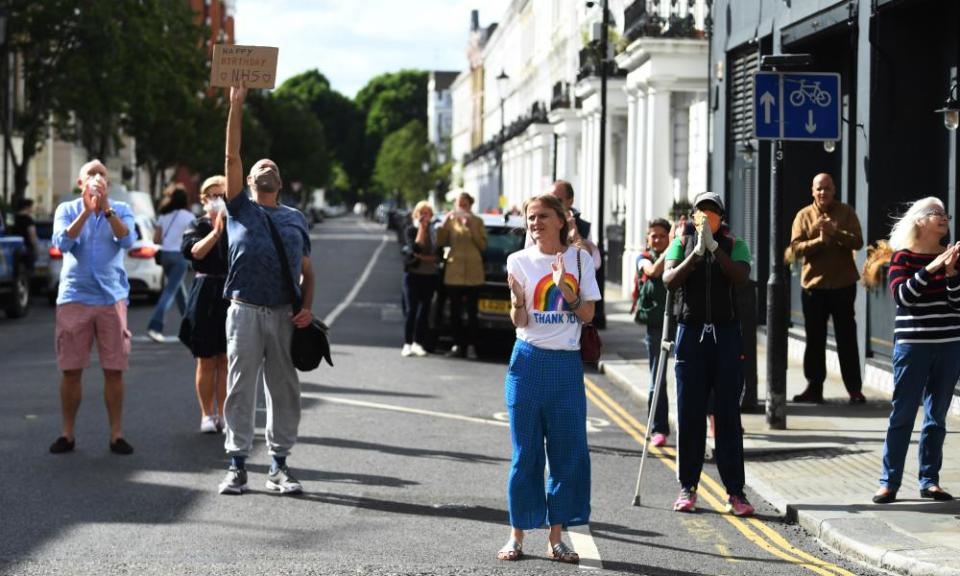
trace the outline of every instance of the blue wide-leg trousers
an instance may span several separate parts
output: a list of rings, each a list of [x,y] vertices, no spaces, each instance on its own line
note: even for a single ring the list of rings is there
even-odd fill
[[[509,517],[512,527],[527,530],[558,524],[568,526],[588,524],[590,512],[590,464],[586,433],[586,403],[583,368],[579,351],[544,350],[518,339],[515,344],[505,381],[505,399],[509,415],[513,454],[507,489]],[[545,463],[549,466],[545,488],[544,483]]]

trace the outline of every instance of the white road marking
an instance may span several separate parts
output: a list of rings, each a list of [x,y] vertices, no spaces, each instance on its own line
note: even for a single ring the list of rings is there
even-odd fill
[[[380,255],[387,243],[388,237],[382,236],[381,241],[360,277],[344,300],[333,309],[322,321],[330,328],[338,317],[353,301],[369,277]]]
[[[384,410],[463,421],[481,424],[504,427],[509,427],[509,423],[496,420],[428,410],[385,404],[364,401],[345,398],[328,396],[308,393],[303,393],[302,397],[318,399],[328,402]]]
[[[589,570],[603,569],[599,551],[593,538],[588,525],[570,527],[566,530],[572,547],[580,557],[579,568]]]

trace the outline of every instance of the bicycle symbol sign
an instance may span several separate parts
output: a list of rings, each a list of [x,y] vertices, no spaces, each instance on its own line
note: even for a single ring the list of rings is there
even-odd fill
[[[797,73],[757,72],[754,76],[754,136],[759,139],[804,140],[840,140],[840,75],[832,73]]]

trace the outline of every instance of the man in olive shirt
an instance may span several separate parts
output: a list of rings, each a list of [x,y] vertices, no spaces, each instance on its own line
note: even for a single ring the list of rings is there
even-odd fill
[[[858,275],[853,254],[863,246],[861,227],[853,207],[835,200],[835,186],[830,174],[822,173],[815,176],[812,187],[813,202],[798,213],[792,225],[791,246],[794,257],[803,259],[801,278],[803,311],[805,320],[806,343],[804,357],[804,372],[807,382],[806,391],[793,397],[794,402],[823,403],[823,385],[826,375],[825,347],[828,318],[832,317],[842,377],[852,405],[865,402],[862,387],[854,307]]]

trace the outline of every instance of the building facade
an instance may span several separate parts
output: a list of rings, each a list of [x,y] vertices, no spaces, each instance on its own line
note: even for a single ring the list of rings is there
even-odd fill
[[[453,128],[452,119],[453,102],[451,87],[459,72],[431,71],[428,78],[428,101],[427,114],[428,124],[427,129],[429,142],[435,153],[437,162],[441,164],[451,160],[451,141]]]
[[[482,210],[519,208],[525,199],[544,191],[556,179],[570,180],[576,192],[575,205],[589,222],[604,223],[607,280],[620,284],[625,295],[631,291],[636,258],[644,246],[648,219],[669,216],[674,204],[681,204],[707,187],[707,43],[705,39],[706,5],[702,0],[676,3],[645,0],[610,2],[612,27],[606,32],[610,49],[605,59],[599,54],[603,15],[600,2],[588,3],[574,0],[513,0],[494,31],[481,46],[471,46],[469,69],[462,72],[454,84],[454,157],[463,188],[477,195]],[[601,85],[601,62],[607,60],[605,159],[600,163]],[[599,190],[600,165],[604,168],[604,190]],[[597,224],[590,231],[595,241],[601,232]]]

